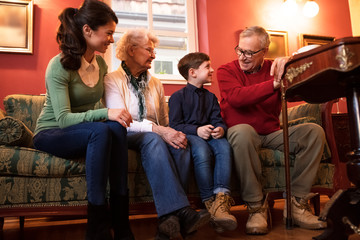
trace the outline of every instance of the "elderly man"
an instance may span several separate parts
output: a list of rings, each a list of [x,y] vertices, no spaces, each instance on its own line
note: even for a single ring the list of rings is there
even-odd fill
[[[221,108],[224,119],[228,127],[227,137],[233,148],[236,171],[240,181],[241,195],[247,206],[249,213],[246,229],[246,234],[265,234],[269,232],[267,220],[269,212],[266,196],[264,197],[262,186],[260,182],[261,171],[261,163],[258,156],[258,149],[263,148],[268,148],[280,150],[284,149],[282,130],[280,129],[279,116],[281,110],[280,85],[281,76],[288,58],[278,58],[273,61],[263,59],[268,50],[270,41],[266,30],[258,26],[252,26],[240,33],[239,43],[235,48],[238,59],[219,67],[217,74],[221,95]],[[291,198],[292,216],[294,224],[307,229],[318,229],[326,227],[326,223],[320,221],[312,214],[307,201],[314,195],[309,193],[318,169],[325,141],[325,134],[319,125],[308,123],[295,126],[289,128],[290,152],[295,154],[296,158],[291,177]],[[286,208],[283,215],[286,216]]]

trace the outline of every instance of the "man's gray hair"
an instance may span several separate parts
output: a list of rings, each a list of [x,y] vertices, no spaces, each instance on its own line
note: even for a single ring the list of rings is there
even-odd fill
[[[256,35],[258,36],[261,43],[262,48],[264,48],[269,47],[270,43],[270,39],[269,35],[266,30],[262,27],[258,26],[252,26],[245,29],[245,30],[241,32],[239,36],[240,38],[254,36],[252,35]]]
[[[156,47],[159,43],[159,39],[152,33],[149,30],[140,28],[138,29],[131,29],[125,32],[123,36],[121,37],[117,43],[116,52],[116,57],[122,61],[126,61],[129,56],[128,57],[127,49],[131,46],[138,46],[146,44],[149,40],[153,42],[155,46]]]

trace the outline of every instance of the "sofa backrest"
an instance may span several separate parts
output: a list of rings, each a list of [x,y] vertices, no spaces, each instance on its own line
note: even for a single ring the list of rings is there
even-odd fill
[[[298,123],[304,123],[309,122],[316,123],[322,126],[322,104],[314,104],[305,103],[289,108],[288,109],[288,121],[290,126],[292,121],[294,121]],[[280,122],[282,126],[282,118],[280,113]]]
[[[43,107],[45,100],[45,95],[36,95],[16,94],[12,94],[14,95],[9,95],[4,98],[4,107],[7,115],[23,121],[26,126],[32,131],[36,130],[35,129],[37,119]],[[305,103],[294,107],[288,108],[288,118],[289,122],[298,119],[303,119],[304,122],[313,122],[322,125],[321,104],[309,104]],[[94,108],[102,108],[103,106],[100,102]],[[280,116],[280,122],[282,119]]]
[[[5,97],[3,102],[5,110],[7,115],[22,121],[33,133],[36,126],[37,119],[39,116],[44,105],[45,99],[45,95],[36,95],[16,94],[12,94],[14,95],[9,95]],[[95,109],[104,107],[103,106],[100,101],[95,105]]]
[[[14,95],[9,95],[5,97],[3,102],[6,113],[6,115],[21,120],[32,132],[35,130],[36,124],[37,119],[43,107],[45,100],[45,96],[39,95],[12,94]]]

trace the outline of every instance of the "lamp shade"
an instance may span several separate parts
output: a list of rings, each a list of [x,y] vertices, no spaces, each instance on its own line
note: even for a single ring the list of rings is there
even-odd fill
[[[316,16],[318,14],[319,10],[319,6],[316,2],[312,0],[308,0],[305,4],[303,10],[303,14],[307,17],[311,18]]]
[[[282,6],[284,14],[287,16],[294,16],[296,14],[298,6],[296,2],[296,0],[286,0],[283,4]]]

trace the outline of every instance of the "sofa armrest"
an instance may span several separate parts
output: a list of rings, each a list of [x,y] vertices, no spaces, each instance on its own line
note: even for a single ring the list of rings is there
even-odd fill
[[[13,118],[9,116],[3,117],[5,118],[0,119],[0,145],[17,146],[24,147],[28,147],[32,148],[33,146],[33,134],[31,130],[29,130],[23,122],[17,119]]]
[[[4,118],[6,115],[5,111],[0,108],[0,120]]]
[[[289,122],[304,118],[311,118],[311,122],[316,123],[320,125],[322,125],[321,105],[322,104],[316,104],[304,103],[302,104],[288,108],[288,120]]]
[[[293,120],[288,121],[288,127],[294,126],[299,124],[308,123],[317,123],[316,119],[313,117],[300,117],[302,118],[298,118]],[[283,128],[283,124],[281,122],[280,126],[281,130]]]

